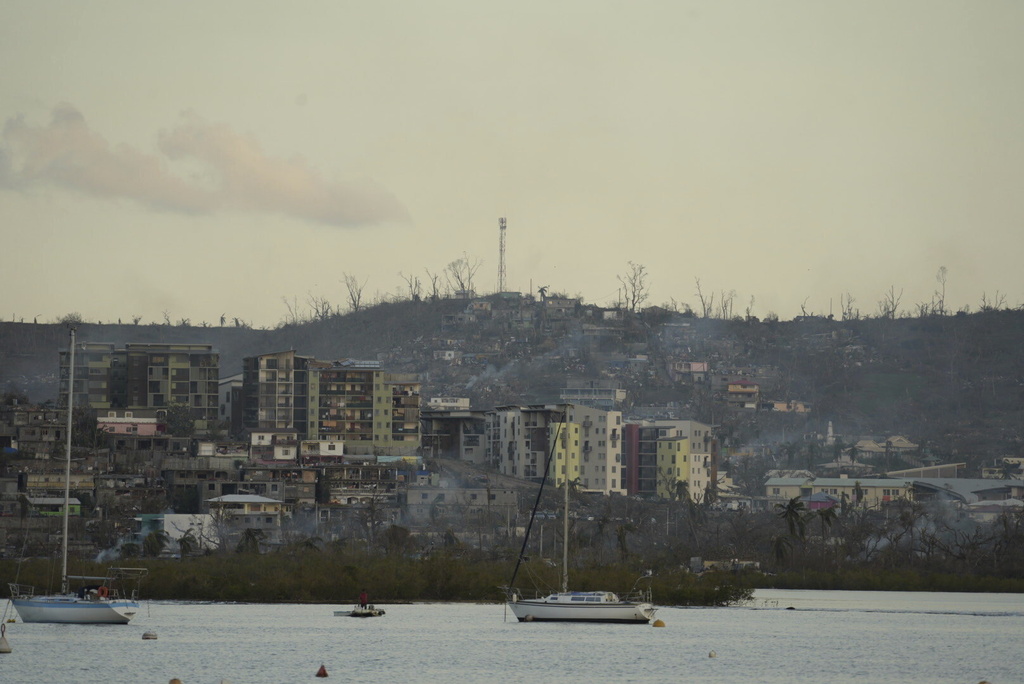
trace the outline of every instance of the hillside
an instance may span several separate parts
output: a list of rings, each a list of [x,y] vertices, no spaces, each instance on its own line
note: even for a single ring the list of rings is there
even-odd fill
[[[451,300],[388,303],[340,316],[262,331],[243,327],[193,327],[166,325],[78,325],[82,342],[137,343],[210,343],[221,355],[221,375],[239,373],[244,356],[291,348],[318,358],[379,358],[388,370],[421,374],[425,396],[470,396],[475,407],[486,408],[505,403],[554,401],[569,379],[616,380],[628,393],[628,412],[642,406],[675,403],[683,416],[718,424],[730,447],[755,443],[778,444],[808,433],[823,433],[831,420],[837,432],[851,436],[903,434],[939,458],[981,463],[1003,455],[1021,455],[1024,420],[1024,311],[1001,310],[952,316],[838,321],[814,317],[786,322],[707,319],[652,308],[639,315],[603,316],[601,310],[583,305],[558,317],[527,315],[541,306],[529,298],[518,304],[518,319],[498,316],[501,300],[491,298],[495,313],[466,317],[467,301]],[[26,393],[33,402],[56,398],[57,351],[66,345],[66,328],[58,324],[0,323],[0,388]],[[671,380],[667,368],[672,361],[707,361],[713,374],[744,372],[758,379],[764,399],[808,402],[813,408],[808,415],[728,410],[703,386]],[[434,360],[434,352],[445,348],[462,354],[458,362]]]

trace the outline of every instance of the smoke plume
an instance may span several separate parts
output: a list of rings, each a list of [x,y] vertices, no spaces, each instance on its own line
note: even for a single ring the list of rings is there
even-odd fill
[[[47,185],[61,187],[99,197],[130,199],[155,209],[204,215],[226,210],[280,214],[332,226],[353,227],[409,219],[405,208],[391,194],[371,181],[333,182],[325,180],[300,157],[286,159],[267,156],[253,137],[239,134],[226,125],[209,123],[193,114],[186,114],[181,124],[158,135],[159,154],[148,154],[127,145],[113,145],[88,127],[85,117],[71,105],[63,104],[55,108],[48,126],[32,126],[19,116],[6,121],[0,141],[0,187],[23,189]],[[202,169],[186,178],[171,173],[167,167],[177,162]]]

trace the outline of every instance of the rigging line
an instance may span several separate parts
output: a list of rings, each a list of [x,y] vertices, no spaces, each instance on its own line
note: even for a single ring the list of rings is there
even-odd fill
[[[525,555],[536,512],[541,500],[545,484],[547,482],[549,469],[554,456],[554,451],[557,444],[557,439],[560,438],[565,421],[566,415],[565,405],[563,405],[559,418],[558,428],[555,433],[554,437],[545,462],[544,471],[540,485],[527,527],[525,531],[523,543],[510,581],[508,586],[511,590],[515,585],[515,581]]]

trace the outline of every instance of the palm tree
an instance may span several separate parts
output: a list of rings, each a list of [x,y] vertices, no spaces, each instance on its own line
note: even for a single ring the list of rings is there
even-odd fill
[[[142,549],[145,556],[154,557],[158,557],[164,549],[168,545],[170,538],[167,532],[162,530],[154,530],[145,537],[142,543]]]
[[[239,542],[236,548],[236,553],[259,553],[260,549],[260,544],[265,538],[265,533],[261,530],[253,528],[247,528],[243,533]]]
[[[801,501],[799,497],[794,497],[785,504],[775,504],[778,517],[782,518],[786,522],[790,535],[804,541],[806,534],[806,521],[804,516],[807,511],[805,504]]]
[[[822,526],[822,536],[824,537],[826,533],[826,527],[829,531],[833,523],[837,518],[837,514],[835,510],[835,506],[830,506],[826,508],[819,509],[816,513]]]
[[[189,528],[182,535],[178,540],[179,552],[179,558],[182,560],[189,555],[197,548],[199,542],[193,529]]]
[[[833,523],[837,517],[835,506],[828,506],[830,507],[818,509],[815,513],[820,522],[822,531],[822,555],[824,559],[826,549],[826,531],[831,529]]]
[[[786,535],[777,535],[772,538],[772,547],[774,556],[779,563],[784,562],[792,550],[793,543],[792,536]]]

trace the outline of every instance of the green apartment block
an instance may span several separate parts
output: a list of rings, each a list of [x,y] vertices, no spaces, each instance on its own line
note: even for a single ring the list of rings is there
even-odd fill
[[[80,343],[75,353],[74,405],[91,407],[101,415],[115,412],[122,416],[138,410],[140,416],[161,418],[161,411],[173,404],[183,404],[189,407],[197,431],[202,432],[214,427],[218,419],[219,354],[209,344],[127,344],[120,349],[109,343]],[[61,377],[65,382],[68,376],[69,352],[63,350],[60,354]]]

